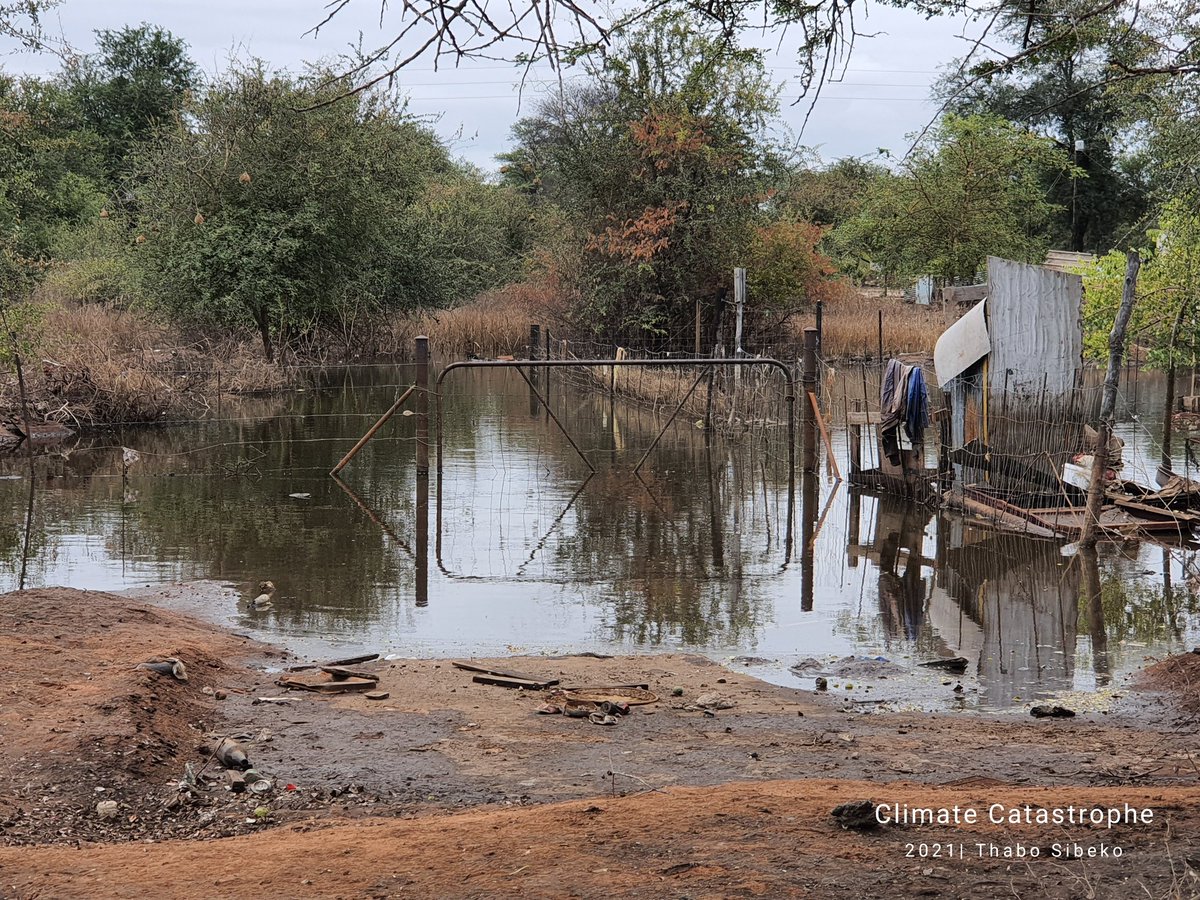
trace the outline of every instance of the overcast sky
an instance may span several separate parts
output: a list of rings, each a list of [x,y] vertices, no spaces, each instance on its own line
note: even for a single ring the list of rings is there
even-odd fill
[[[52,33],[62,36],[74,49],[86,51],[94,47],[93,31],[149,21],[169,30],[189,43],[193,57],[207,73],[221,71],[232,55],[260,57],[276,68],[299,69],[304,61],[341,53],[363,33],[364,47],[381,45],[391,35],[379,29],[377,0],[356,0],[315,36],[304,33],[323,18],[325,0],[161,0],[153,5],[141,0],[65,0],[48,21]],[[907,147],[905,135],[923,128],[936,112],[927,91],[939,68],[967,50],[962,20],[926,20],[907,12],[874,5],[859,29],[881,34],[858,42],[843,82],[827,86],[802,135],[802,143],[817,149],[824,160],[873,154],[880,148],[902,153]],[[487,170],[496,169],[495,155],[507,148],[510,126],[519,113],[515,70],[501,63],[481,61],[434,72],[430,61],[421,61],[406,70],[401,80],[414,113],[440,116],[435,126],[459,155]],[[54,57],[11,53],[0,58],[0,65],[11,72],[45,73],[58,67]],[[784,89],[784,124],[797,133],[809,105],[788,105],[798,92],[791,87]],[[783,53],[770,57],[778,81],[795,77],[795,60],[787,55],[785,37]],[[529,110],[540,89],[526,86],[523,109]]]

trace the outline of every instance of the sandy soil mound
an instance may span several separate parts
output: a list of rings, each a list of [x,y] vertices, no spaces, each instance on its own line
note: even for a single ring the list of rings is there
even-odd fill
[[[161,806],[161,787],[183,774],[185,762],[201,760],[197,748],[214,719],[216,699],[203,688],[236,680],[241,668],[231,661],[245,655],[248,642],[225,635],[178,615],[105,593],[53,588],[0,595],[0,774],[0,831],[8,842],[57,833],[77,839],[104,835],[110,828],[95,816],[96,802],[119,796],[126,805],[121,819],[143,820],[147,829],[157,828],[148,812]],[[176,657],[186,665],[187,683],[136,666],[154,657]]]

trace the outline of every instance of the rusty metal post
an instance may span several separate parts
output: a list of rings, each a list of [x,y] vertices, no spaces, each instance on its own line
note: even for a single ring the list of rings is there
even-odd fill
[[[415,564],[415,602],[418,607],[428,606],[429,509],[429,341],[426,335],[416,337],[416,395],[415,400],[416,424],[416,543]],[[438,459],[440,468],[440,431],[442,427],[439,402],[439,450]]]
[[[546,399],[546,412],[548,419],[551,395],[550,368],[547,366],[542,366],[542,378]],[[544,332],[544,359],[549,361],[552,357],[552,349],[551,336],[548,327]]]
[[[415,604],[419,607],[428,607],[429,541],[429,475],[427,471],[418,473],[416,479],[416,542],[415,565]],[[440,497],[440,478],[439,480],[439,499]]]
[[[817,334],[817,352],[819,356],[822,352],[823,336],[823,301],[819,299],[816,303],[815,322],[815,326]]]
[[[850,473],[852,477],[859,474],[862,470],[861,457],[861,444],[862,426],[856,422],[851,427],[848,435],[850,456]],[[861,412],[862,404],[861,400],[855,399],[852,404],[854,412]]]
[[[539,354],[540,336],[540,325],[531,323],[529,329],[529,342],[527,354],[527,359],[536,360]],[[530,383],[529,404],[529,414],[532,418],[537,416],[539,408],[537,395],[533,388],[533,383],[539,380],[539,369],[532,368],[530,374],[526,379]]]
[[[815,392],[817,381],[817,332],[815,328],[806,328],[803,335],[802,380],[802,390],[806,393]],[[807,470],[816,466],[816,445],[817,429],[815,417],[806,403],[803,407],[802,461],[802,469]]]
[[[815,563],[813,545],[818,502],[817,459],[817,438],[818,428],[813,404],[802,403],[802,422],[801,492],[800,503],[801,529],[801,610],[808,611],[813,609]],[[805,394],[814,391],[817,378],[817,329],[809,327],[804,330],[801,381],[801,389]]]
[[[418,475],[428,474],[429,468],[429,340],[427,336],[422,335],[415,338],[416,386],[415,411],[416,415],[416,470]]]

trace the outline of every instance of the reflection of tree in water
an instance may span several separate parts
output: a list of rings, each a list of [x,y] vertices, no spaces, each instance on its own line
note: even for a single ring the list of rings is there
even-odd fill
[[[1170,642],[1177,643],[1183,641],[1188,617],[1200,612],[1200,603],[1194,586],[1186,582],[1166,585],[1131,579],[1113,566],[1101,563],[1099,572],[1100,600],[1108,641],[1120,644],[1130,640],[1142,643]],[[1087,608],[1081,605],[1081,619],[1087,615]],[[1081,630],[1087,627],[1087,622],[1081,621]]]
[[[339,619],[361,621],[372,616],[380,594],[402,590],[412,582],[411,561],[398,552],[325,475],[346,445],[345,435],[363,431],[364,414],[379,412],[380,392],[311,392],[226,407],[226,416],[288,407],[288,416],[151,430],[103,432],[39,458],[39,478],[51,477],[38,497],[40,527],[35,533],[44,543],[34,563],[46,573],[66,535],[88,535],[102,539],[111,557],[137,563],[143,571],[155,567],[166,579],[227,578],[236,581],[274,580],[288,603],[277,603],[269,615],[291,627],[334,626]],[[397,458],[396,443],[380,442],[381,453],[364,453],[356,463],[355,482],[398,517],[400,526],[411,525],[413,494],[411,464]],[[128,474],[129,499],[122,504],[121,440],[137,446],[141,457]],[[401,422],[393,433],[404,447],[411,442],[411,423]],[[307,501],[287,497],[293,491],[311,493]]]
[[[644,409],[620,403],[610,406],[605,398],[589,392],[584,402],[568,413],[558,413],[584,436],[584,445],[606,451],[595,456],[600,470],[575,504],[575,535],[558,549],[558,561],[572,580],[611,583],[613,610],[609,634],[613,639],[655,644],[675,640],[694,644],[735,643],[750,638],[772,613],[766,590],[756,581],[778,572],[783,564],[787,481],[786,458],[775,434],[751,434],[732,444],[717,439],[706,445],[704,432],[682,421],[661,442],[638,478],[629,470],[654,437],[664,420]]]

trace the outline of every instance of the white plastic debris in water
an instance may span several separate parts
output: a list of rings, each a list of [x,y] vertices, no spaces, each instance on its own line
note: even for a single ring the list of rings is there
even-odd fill
[[[311,493],[305,492],[297,492],[295,493],[291,493],[288,495],[290,498],[301,499],[311,499]]]
[[[123,454],[122,459],[124,468],[128,469],[130,466],[139,461],[141,455],[135,450],[128,447],[122,447]]]

